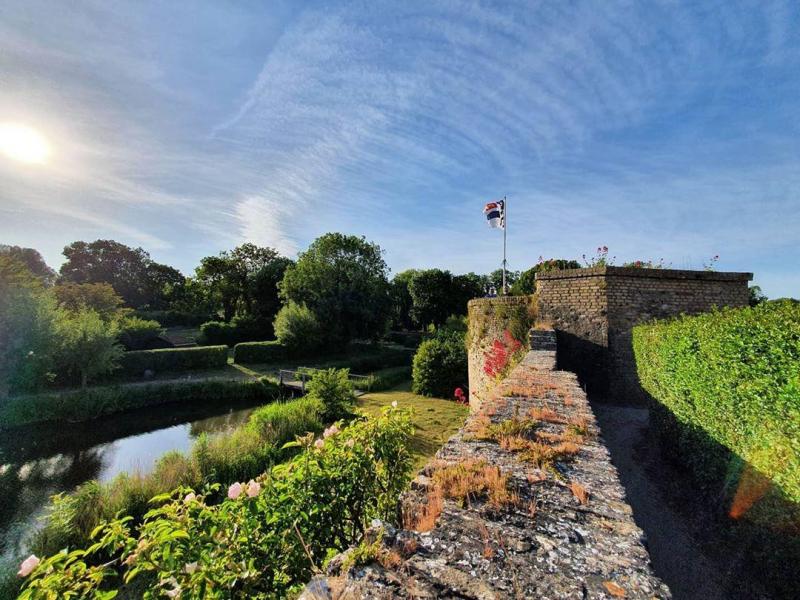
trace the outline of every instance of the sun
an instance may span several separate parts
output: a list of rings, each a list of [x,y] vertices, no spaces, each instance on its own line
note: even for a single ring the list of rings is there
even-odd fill
[[[51,148],[46,138],[34,129],[26,125],[18,123],[0,123],[0,153],[13,160],[31,164],[44,164],[50,156]]]

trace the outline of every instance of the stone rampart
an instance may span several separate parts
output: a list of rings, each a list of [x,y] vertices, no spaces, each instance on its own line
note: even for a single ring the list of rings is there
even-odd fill
[[[637,599],[670,598],[670,591],[651,571],[648,555],[595,420],[592,410],[574,374],[555,370],[555,353],[551,350],[531,350],[471,416],[462,430],[450,439],[418,476],[402,499],[403,529],[375,522],[360,548],[350,550],[330,561],[327,574],[313,579],[301,597],[306,600],[446,598],[473,599],[570,598]],[[553,338],[538,333],[533,340],[548,348]]]

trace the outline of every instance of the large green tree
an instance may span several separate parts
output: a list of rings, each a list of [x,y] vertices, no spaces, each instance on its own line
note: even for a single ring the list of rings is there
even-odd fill
[[[390,286],[390,293],[392,306],[391,317],[391,322],[392,328],[409,330],[413,328],[414,323],[411,314],[413,302],[409,289],[409,285],[411,280],[419,271],[415,269],[409,269],[396,274],[392,280]]]
[[[0,254],[14,259],[24,264],[31,274],[40,279],[44,285],[48,286],[53,284],[56,280],[57,274],[53,269],[48,266],[39,252],[35,249],[9,245],[0,244]]]
[[[574,260],[564,259],[544,259],[540,257],[539,262],[533,267],[523,272],[511,287],[511,295],[528,295],[535,293],[535,277],[536,273],[550,271],[581,268],[581,264]]]
[[[389,284],[387,277],[388,269],[379,246],[360,237],[338,233],[328,233],[315,240],[306,251],[300,254],[297,263],[288,267],[281,285],[281,294],[284,299],[305,305],[315,313],[324,328],[328,342],[333,343],[363,338],[377,338],[385,332],[390,314]]]
[[[173,268],[153,261],[148,253],[141,248],[133,248],[112,240],[97,240],[90,243],[78,240],[66,247],[63,252],[67,260],[60,269],[61,280],[65,282],[78,283],[109,283],[124,300],[127,305],[134,308],[146,306],[157,308],[163,308],[177,287],[183,285],[184,279],[180,272]]]
[[[409,281],[408,288],[412,303],[411,314],[414,322],[421,327],[425,327],[429,325],[440,326],[452,315],[466,315],[468,301],[474,298],[483,296],[484,288],[484,278],[473,273],[453,276],[449,271],[438,269],[428,269],[415,272]]]

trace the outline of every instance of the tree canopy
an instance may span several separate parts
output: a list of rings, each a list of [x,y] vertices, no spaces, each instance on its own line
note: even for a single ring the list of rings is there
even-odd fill
[[[44,285],[48,286],[53,284],[56,280],[57,274],[53,269],[48,266],[39,252],[32,248],[27,248],[16,246],[0,244],[0,254],[14,259],[25,265],[29,272],[36,277],[41,280]]]
[[[281,295],[286,300],[305,305],[312,310],[324,327],[327,340],[332,343],[364,338],[377,338],[385,332],[390,314],[389,284],[387,277],[388,269],[379,246],[360,237],[338,233],[328,233],[316,239],[305,252],[301,253],[296,264],[287,267],[281,287]]]
[[[581,264],[574,260],[562,259],[549,259],[545,260],[540,257],[539,262],[533,267],[523,272],[511,287],[511,295],[526,295],[535,293],[535,277],[536,273],[558,270],[581,268]]]

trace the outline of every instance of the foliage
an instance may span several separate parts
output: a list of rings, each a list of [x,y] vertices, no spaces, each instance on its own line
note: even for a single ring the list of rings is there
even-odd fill
[[[450,397],[456,387],[466,387],[468,378],[467,373],[467,355],[464,332],[442,330],[433,338],[425,341],[420,345],[413,359],[413,392],[425,396]]]
[[[612,266],[616,257],[608,257],[609,250],[607,246],[602,246],[597,248],[595,256],[587,258],[586,254],[582,254],[582,258],[585,266],[589,268],[599,267]]]
[[[668,268],[672,265],[666,263],[662,257],[658,261],[648,260],[638,260],[626,262],[621,266],[631,268],[662,269]]]
[[[41,255],[36,249],[0,244],[0,255],[6,256],[23,264],[32,275],[41,281],[44,286],[50,286],[54,284],[57,276],[56,272],[48,266]]]
[[[470,299],[483,296],[484,284],[482,278],[472,273],[464,275],[454,276],[448,271],[438,269],[418,270],[410,280],[408,285],[412,303],[411,314],[414,322],[420,327],[439,326],[443,324],[450,315],[465,315],[467,311],[467,304]]]
[[[789,500],[800,503],[800,361],[800,304],[782,301],[765,303],[753,308],[729,309],[634,328],[634,348],[639,376],[644,388],[674,419],[677,448],[698,476],[712,487],[732,475],[744,461],[769,479]]]
[[[321,325],[315,314],[304,304],[297,304],[291,301],[279,311],[275,320],[274,328],[277,339],[290,353],[298,355],[303,353],[310,354],[319,349],[323,342],[323,333]]]
[[[325,326],[323,333],[328,344],[338,344],[354,339],[377,339],[385,333],[390,313],[389,285],[387,278],[388,269],[379,246],[362,238],[335,233],[330,233],[317,238],[305,252],[301,253],[297,263],[288,267],[281,285],[281,294],[284,299],[299,304],[305,304]]]
[[[224,344],[231,347],[242,342],[261,340],[272,337],[272,326],[249,316],[236,316],[228,323],[221,321],[213,321],[201,324],[201,329],[200,343],[214,345]]]
[[[408,269],[395,275],[390,284],[390,293],[392,310],[391,315],[391,327],[394,329],[410,330],[414,324],[411,314],[413,302],[409,289],[409,285],[411,280],[419,271],[415,269]]]
[[[250,309],[252,318],[258,322],[263,324],[268,333],[267,337],[273,337],[272,325],[281,307],[281,302],[279,294],[279,286],[288,267],[293,264],[292,260],[282,257],[277,257],[250,276],[248,283],[252,300]]]
[[[56,325],[59,315],[53,298],[45,293],[40,280],[31,274],[24,264],[6,254],[0,254],[0,400],[10,393],[34,391],[53,378],[56,349]]]
[[[749,294],[749,306],[756,306],[768,300],[767,296],[762,292],[761,288],[757,285],[753,285],[748,288]]]
[[[278,340],[264,342],[246,342],[237,344],[234,348],[234,362],[238,364],[270,363],[282,361],[286,358],[287,354],[286,349]]]
[[[88,309],[94,310],[104,321],[109,322],[122,318],[128,312],[123,307],[124,301],[109,283],[86,283],[82,284],[68,283],[56,285],[53,289],[59,307],[73,313]]]
[[[277,291],[274,286],[278,279],[290,261],[280,256],[276,250],[268,247],[259,247],[249,242],[228,251],[223,251],[219,255],[202,258],[200,266],[196,270],[196,279],[205,286],[216,309],[222,310],[225,322],[229,322],[235,315],[252,315],[258,292],[264,292],[273,297],[263,299],[262,309],[268,313],[277,308]],[[267,323],[272,321],[267,314]]]
[[[44,421],[69,422],[84,421],[123,411],[162,404],[215,400],[221,402],[232,400],[270,400],[277,396],[277,386],[265,379],[240,381],[226,380],[213,380],[173,383],[150,383],[145,385],[93,386],[86,389],[24,396],[13,396],[0,405],[0,428],[12,427]]]
[[[117,368],[124,349],[117,343],[119,329],[116,322],[106,323],[97,312],[91,309],[82,309],[74,313],[62,312],[56,323],[56,330],[59,346],[58,364],[68,371],[73,370],[80,375],[81,387],[85,388],[89,378],[109,373]]]
[[[184,277],[175,269],[152,261],[148,253],[141,248],[132,248],[112,240],[97,240],[90,243],[77,241],[64,248],[63,253],[67,260],[60,269],[61,280],[65,282],[78,283],[109,283],[128,305],[134,307],[149,306],[155,308],[163,308],[169,301],[169,297],[184,284]]]
[[[415,349],[422,342],[422,335],[420,332],[410,331],[391,331],[385,336],[386,341],[406,347]]]
[[[138,377],[143,375],[146,370],[150,370],[156,373],[165,371],[172,372],[190,370],[221,368],[227,366],[227,346],[213,346],[158,349],[126,352],[121,358],[120,367],[123,374],[130,377]]]
[[[186,312],[179,310],[136,310],[132,315],[143,320],[150,320],[159,322],[163,327],[187,326],[186,327],[198,326],[210,320],[208,314],[192,312]]]
[[[127,350],[138,350],[145,349],[151,344],[155,342],[160,336],[164,334],[164,330],[158,321],[152,320],[146,320],[133,316],[127,316],[120,321],[119,340]]]
[[[502,294],[502,268],[493,271],[485,277],[485,285],[487,288],[492,287],[496,290],[497,294]],[[516,283],[521,275],[519,271],[507,270],[506,273],[506,283],[509,290]],[[472,297],[482,296],[482,293]]]
[[[144,581],[145,599],[164,594],[207,598],[248,597],[283,597],[298,592],[322,559],[357,542],[371,518],[395,519],[399,492],[406,486],[412,465],[406,446],[412,430],[408,415],[393,408],[380,417],[355,424],[314,444],[311,436],[298,441],[305,451],[288,465],[275,466],[269,475],[245,486],[231,486],[228,499],[216,505],[207,502],[208,491],[192,498],[184,488],[163,496],[136,532],[124,516],[95,531],[95,544],[86,549],[49,556],[32,572],[22,596],[23,600],[47,596],[88,595],[96,590],[117,590],[122,583]]]
[[[574,260],[549,258],[545,260],[541,255],[537,264],[531,268],[523,272],[511,287],[511,295],[529,295],[535,293],[536,289],[535,282],[535,277],[536,273],[570,269],[576,269],[581,268],[581,264]]]
[[[331,369],[314,370],[311,379],[306,386],[308,397],[318,400],[322,403],[325,411],[323,417],[326,421],[332,421],[346,416],[352,413],[355,402],[354,388],[352,383],[349,379],[349,369]]]
[[[393,388],[399,384],[410,380],[412,375],[412,370],[410,366],[399,366],[386,368],[370,374],[366,380],[354,381],[354,387],[359,390],[370,391],[381,391]]]

